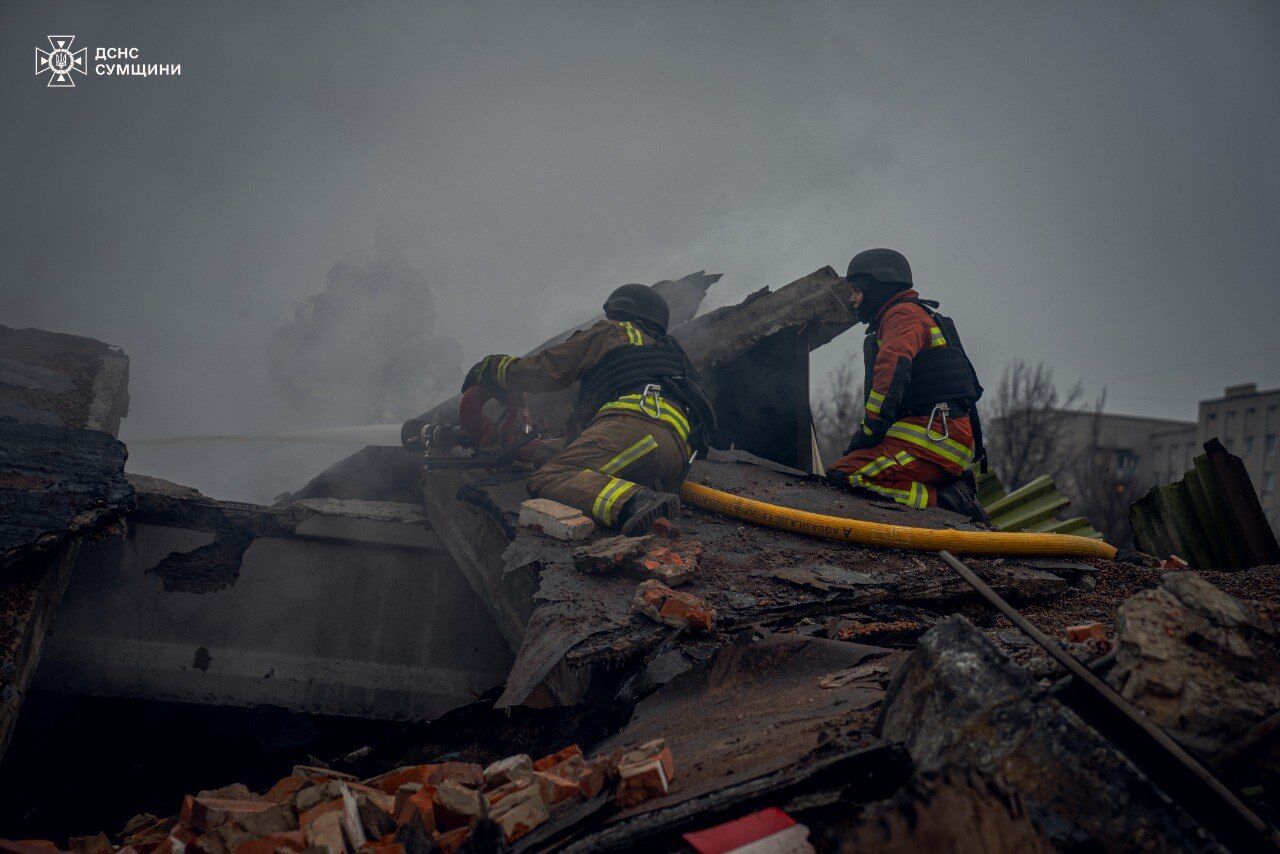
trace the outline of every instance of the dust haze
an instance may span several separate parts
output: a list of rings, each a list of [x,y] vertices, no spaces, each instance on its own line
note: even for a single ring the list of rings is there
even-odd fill
[[[464,366],[490,351],[519,352],[593,314],[614,284],[675,278],[698,269],[724,273],[706,307],[730,303],[764,285],[776,287],[872,245],[894,246],[910,258],[922,290],[956,318],[981,373],[993,377],[1009,358],[1044,359],[1064,383],[1080,379],[1116,411],[1183,418],[1230,382],[1280,383],[1275,227],[1280,215],[1280,8],[1272,3],[873,4],[653,3],[612,4],[55,2],[0,5],[1,322],[95,336],[130,354],[132,407],[122,439],[333,425],[370,412],[373,420],[456,385]],[[266,500],[352,448],[228,446],[132,451],[131,469],[187,482],[221,497]],[[281,348],[307,299],[332,290],[332,270],[371,271],[390,265],[410,283],[394,325],[348,290],[345,306],[360,322],[311,333],[324,357],[291,350],[305,393],[281,389]],[[80,79],[75,90],[51,90],[32,75],[31,50],[51,33],[74,33],[82,46],[136,46],[151,61],[182,63],[181,78]],[[344,364],[367,364],[371,353],[402,368],[369,399],[358,398]],[[858,352],[856,332],[815,354],[815,378]]]

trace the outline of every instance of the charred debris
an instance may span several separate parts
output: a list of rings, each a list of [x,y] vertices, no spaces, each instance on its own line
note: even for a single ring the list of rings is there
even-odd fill
[[[1175,558],[1178,496],[1140,514],[1160,557],[1128,561],[968,556],[959,571],[937,554],[839,544],[759,527],[689,506],[644,537],[619,538],[527,498],[523,470],[421,472],[421,459],[397,447],[369,446],[268,507],[215,500],[187,487],[123,472],[126,450],[114,436],[127,409],[127,357],[89,339],[0,327],[0,492],[2,745],[16,739],[0,772],[3,851],[239,854],[536,850],[856,851],[1255,850],[1274,848],[1280,774],[1280,567],[1253,559],[1257,525],[1199,488],[1184,502],[1221,536],[1198,536],[1194,571]],[[955,514],[857,498],[812,477],[808,352],[851,327],[843,279],[826,267],[782,288],[697,316],[711,274],[664,282],[675,333],[704,374],[722,417],[716,452],[694,464],[692,480],[728,492],[827,515],[928,528],[973,528]],[[36,750],[36,739],[58,742],[57,728],[17,720],[29,692],[37,709],[76,706],[61,720],[88,731],[99,721],[146,744],[101,755],[132,762],[140,790],[99,797],[47,782],[92,769],[89,792],[116,778],[92,756]],[[551,422],[567,414],[569,394],[535,398],[538,418]],[[257,735],[255,749],[222,737],[229,730]],[[457,401],[445,401],[423,418],[445,417]],[[91,740],[65,737],[76,751],[92,751]],[[1211,448],[1213,471],[1231,471]]]

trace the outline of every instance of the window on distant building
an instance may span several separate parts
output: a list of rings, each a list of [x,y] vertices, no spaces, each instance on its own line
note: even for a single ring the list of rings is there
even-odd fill
[[[1268,456],[1274,456],[1276,451],[1276,435],[1274,434],[1267,434],[1265,438],[1265,454]]]
[[[1269,493],[1275,490],[1275,471],[1271,471],[1264,474],[1263,483],[1263,493]]]
[[[1246,436],[1244,440],[1244,453],[1248,455],[1253,453],[1254,444],[1254,440],[1253,436]]]
[[[1233,440],[1229,438],[1225,441],[1225,447],[1228,452],[1232,452],[1233,448]]]
[[[1156,485],[1161,485],[1163,482],[1161,478],[1161,473],[1158,471],[1154,472],[1152,477],[1153,481]]]

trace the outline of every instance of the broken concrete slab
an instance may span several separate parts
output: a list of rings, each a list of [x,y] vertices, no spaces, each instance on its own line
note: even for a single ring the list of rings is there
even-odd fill
[[[117,528],[133,502],[133,493],[123,474],[126,455],[124,446],[106,432],[0,419],[0,561],[0,727],[0,752],[2,756],[45,645],[46,635],[58,609],[82,543]]]
[[[0,419],[12,419],[19,422],[101,431],[117,437],[121,420],[129,412],[128,381],[129,359],[120,349],[94,339],[30,328],[18,329],[0,325]]]
[[[503,680],[510,659],[486,612],[428,527],[420,505],[314,498],[279,508],[213,500],[188,487],[131,475],[138,499],[129,538],[115,537],[83,548],[80,555],[81,572],[69,589],[39,677],[40,686],[78,693],[240,705],[269,703],[293,710],[389,719],[423,719],[461,704]]]
[[[129,507],[133,492],[123,475],[127,453],[124,445],[104,432],[0,420],[0,505],[6,510],[0,518],[0,567],[29,554],[51,551],[67,540],[91,533],[120,518]]]
[[[1063,848],[1089,843],[1117,849],[1207,851],[1221,850],[1215,839],[1109,742],[1051,696],[990,643],[965,618],[956,615],[927,632],[894,677],[875,728],[879,736],[904,743],[919,771],[936,771],[948,767],[972,769],[1020,793],[1031,815],[1044,829],[1052,843]]]
[[[1209,761],[1232,746],[1251,729],[1280,710],[1280,625],[1248,604],[1225,594],[1194,571],[1167,572],[1159,588],[1140,592],[1123,603],[1117,615],[1116,665],[1107,675],[1108,682],[1187,748]],[[1262,745],[1252,759],[1280,769],[1280,745]]]

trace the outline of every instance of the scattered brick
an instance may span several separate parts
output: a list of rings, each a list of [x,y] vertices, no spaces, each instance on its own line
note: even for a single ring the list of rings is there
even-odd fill
[[[677,540],[681,538],[682,532],[679,526],[671,520],[666,517],[661,517],[653,522],[650,529],[650,533],[658,537],[671,540]]]
[[[293,809],[287,804],[277,804],[267,809],[241,818],[238,822],[242,829],[256,836],[263,836],[299,830],[298,818]]]
[[[512,782],[529,782],[533,774],[532,759],[526,754],[519,754],[496,761],[483,770],[483,783],[486,788],[494,788]]]
[[[47,840],[14,840],[0,839],[0,851],[4,854],[52,854],[61,850],[52,842]]]
[[[436,826],[445,830],[468,826],[479,817],[481,809],[480,796],[478,792],[455,781],[447,780],[438,785],[433,797],[433,802]]]
[[[579,746],[575,744],[564,748],[557,752],[541,758],[533,763],[532,768],[535,771],[547,771],[574,757],[583,758],[583,754]]]
[[[1066,628],[1066,640],[1070,643],[1082,643],[1092,640],[1106,641],[1107,637],[1105,629],[1101,623],[1093,623],[1071,626]]]
[[[569,541],[580,541],[591,535],[595,529],[594,522],[576,509],[547,499],[530,499],[522,503],[519,516],[519,524],[543,534],[557,539]]]
[[[351,782],[356,782],[357,778],[352,775],[321,767],[297,765],[292,769],[292,776],[300,776],[314,781],[333,780],[339,780]]]
[[[658,581],[652,579],[642,582],[638,587],[633,602],[633,609],[656,621],[677,627],[687,625],[694,629],[709,632],[714,630],[715,612],[711,606],[699,597],[689,593],[677,591]]]
[[[445,854],[456,854],[465,843],[470,832],[468,827],[462,827],[447,831],[436,833],[434,837],[436,843]]]
[[[574,549],[572,558],[576,570],[589,574],[616,572],[622,571],[633,561],[638,559],[653,546],[654,536],[648,535],[635,537],[619,535],[600,539]]]
[[[312,782],[305,777],[291,775],[280,780],[263,795],[262,799],[272,803],[286,803],[300,790]]]
[[[180,814],[180,820],[197,831],[208,832],[229,821],[239,820],[255,813],[272,808],[273,804],[265,801],[235,800],[194,796],[187,795],[184,800]]]
[[[281,849],[292,851],[301,851],[305,849],[306,845],[305,833],[301,830],[272,834],[255,839],[240,843],[234,850],[234,854],[272,854]]]
[[[667,794],[675,772],[674,759],[664,739],[657,739],[626,753],[618,762],[619,778],[618,792],[615,799],[618,805],[625,808]]]
[[[685,540],[651,548],[634,563],[644,574],[670,586],[676,586],[685,582],[698,569],[698,560],[702,551],[702,544],[696,540]]]
[[[450,761],[431,766],[431,770],[427,776],[426,782],[433,785],[438,785],[447,781],[456,782],[468,787],[477,788],[483,785],[483,770],[480,764]]]
[[[550,808],[554,808],[578,796],[582,793],[577,783],[552,772],[534,772],[534,778],[542,801]]]
[[[234,783],[215,789],[197,791],[196,798],[212,798],[230,800],[260,800],[259,796],[242,783]]]
[[[380,791],[393,796],[402,784],[409,783],[427,783],[427,775],[432,771],[434,766],[428,765],[414,765],[412,766],[403,766],[364,781],[363,785]]]
[[[226,823],[202,835],[192,845],[187,846],[187,850],[193,848],[205,854],[232,854],[238,846],[255,838],[232,823]]]
[[[500,799],[492,808],[490,817],[501,828],[507,843],[514,842],[550,818],[548,807],[541,795],[540,786],[526,784],[514,790],[507,796]]]
[[[298,817],[299,828],[306,831],[309,826],[322,816],[331,812],[339,811],[342,807],[342,799],[339,797],[322,803],[302,813]]]
[[[87,836],[69,837],[68,846],[70,850],[79,854],[113,854],[115,846],[105,833],[101,832],[95,836]]]
[[[318,817],[306,827],[307,848],[319,848],[330,854],[341,854],[349,850],[343,833],[341,811],[331,810]]]
[[[1169,555],[1164,561],[1160,563],[1159,568],[1172,570],[1187,569],[1189,565],[1184,559],[1176,555]]]

